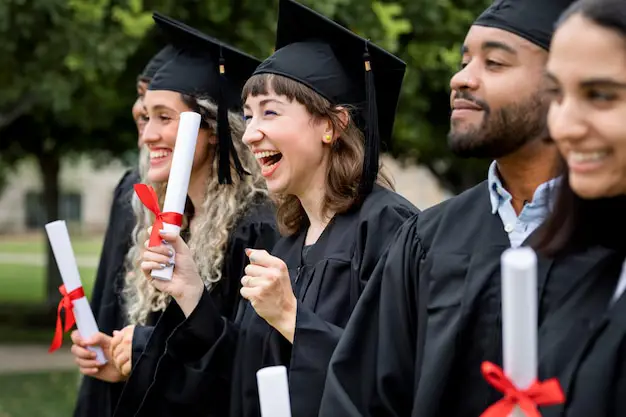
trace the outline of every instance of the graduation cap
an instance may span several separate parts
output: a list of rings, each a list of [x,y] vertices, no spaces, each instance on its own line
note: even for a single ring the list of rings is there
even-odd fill
[[[557,20],[561,14],[575,1],[573,0],[496,0],[475,20],[474,25],[498,28],[515,34],[539,46],[548,51]]]
[[[256,69],[255,74],[274,74],[284,76],[307,86],[335,105],[348,104],[355,106],[363,112],[362,128],[365,132],[365,158],[359,191],[363,196],[370,192],[377,177],[381,142],[390,143],[398,100],[406,66],[402,60],[313,10],[292,0],[280,0],[275,53],[267,59]]]
[[[139,79],[148,82],[152,79],[158,70],[168,61],[174,57],[176,50],[172,45],[167,45],[160,50],[157,54],[155,54],[144,68],[139,77]]]
[[[231,184],[230,161],[231,155],[239,176],[247,174],[241,165],[232,141],[228,119],[228,110],[240,111],[241,105],[241,93],[243,86],[259,64],[259,60],[182,23],[155,12],[152,17],[167,38],[170,45],[175,50],[172,57],[155,74],[148,88],[150,90],[164,90],[173,91],[199,98],[211,98],[217,102],[217,129],[219,166],[218,176],[220,184]]]

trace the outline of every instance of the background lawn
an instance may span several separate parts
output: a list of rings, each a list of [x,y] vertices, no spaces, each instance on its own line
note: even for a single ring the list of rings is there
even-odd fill
[[[66,372],[47,372],[28,374],[0,374],[0,417],[68,417],[72,415],[76,399],[80,373],[73,371]]]

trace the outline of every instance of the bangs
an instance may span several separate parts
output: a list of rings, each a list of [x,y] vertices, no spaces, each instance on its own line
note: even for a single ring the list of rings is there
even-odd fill
[[[242,90],[242,102],[245,102],[248,97],[255,97],[261,95],[267,95],[272,92],[280,96],[285,96],[290,102],[294,100],[310,109],[312,103],[324,106],[329,106],[330,102],[309,87],[301,83],[281,75],[264,73],[255,75],[248,79]]]

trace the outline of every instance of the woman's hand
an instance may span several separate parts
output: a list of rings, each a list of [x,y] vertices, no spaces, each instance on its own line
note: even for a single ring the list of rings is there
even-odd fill
[[[287,266],[282,260],[271,255],[266,250],[255,250],[247,249],[246,252],[251,262],[245,269],[246,274],[242,279],[241,296],[250,301],[257,314],[263,318],[273,327],[277,330],[288,340],[293,343],[295,331],[297,302],[293,292]]]
[[[172,249],[164,245],[149,247],[147,240],[142,257],[141,268],[145,276],[156,289],[170,295],[174,298],[187,318],[195,308],[204,290],[204,284],[198,273],[191,252],[188,247],[179,235],[174,233],[166,233],[161,231],[161,236],[164,241],[172,245]],[[172,280],[161,280],[150,275],[153,269],[163,269],[170,265],[174,265]]]
[[[111,337],[103,333],[98,333],[92,337],[87,339],[82,339],[77,330],[72,332],[71,337],[73,344],[71,348],[71,353],[75,356],[75,361],[79,367],[80,372],[84,375],[89,376],[108,382],[120,382],[126,380],[125,376],[121,374],[111,361],[110,349]],[[107,364],[101,364],[96,361],[96,353],[87,349],[88,346],[100,346],[102,349],[107,360]]]
[[[126,378],[130,373],[132,368],[132,343],[135,325],[130,325],[119,331],[114,331],[114,335],[110,344],[110,351],[113,363],[120,373]]]

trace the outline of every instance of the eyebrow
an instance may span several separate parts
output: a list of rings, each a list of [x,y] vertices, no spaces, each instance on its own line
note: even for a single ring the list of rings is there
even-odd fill
[[[513,55],[517,55],[517,51],[512,47],[503,42],[497,41],[486,41],[482,44],[481,49],[483,52],[496,49],[501,50]],[[469,53],[469,47],[466,45],[462,45],[461,50],[461,54]]]
[[[177,111],[173,109],[162,104],[159,104],[152,107],[152,111],[166,111],[175,112]],[[144,103],[144,107],[147,111],[147,109]]]
[[[626,89],[626,83],[617,81],[613,79],[604,77],[597,78],[592,78],[586,79],[580,82],[580,87],[585,88],[591,88],[596,87],[620,89]],[[546,70],[545,75],[547,79],[556,83],[559,83],[558,77],[547,71]]]
[[[621,89],[626,89],[626,83],[621,82],[614,80],[610,78],[592,78],[583,80],[580,84],[581,86],[586,88],[597,87],[605,87]]]
[[[276,99],[265,99],[259,102],[259,106],[264,106],[272,102],[278,104],[285,104],[281,101]],[[249,110],[251,109],[250,105],[246,104],[243,105],[244,109],[248,109]]]

